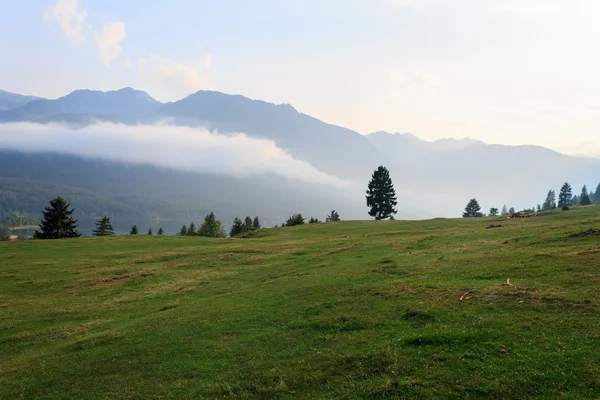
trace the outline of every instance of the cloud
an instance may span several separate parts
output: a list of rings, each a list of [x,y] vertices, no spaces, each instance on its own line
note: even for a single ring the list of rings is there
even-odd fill
[[[123,63],[124,68],[128,69],[132,69],[133,67],[133,65],[130,57],[126,55],[124,58]]]
[[[96,33],[94,36],[94,41],[98,48],[100,53],[100,59],[107,67],[121,54],[123,49],[120,44],[125,38],[125,23],[121,22],[110,23],[104,24],[100,32]]]
[[[242,133],[229,136],[211,132],[203,128],[175,127],[164,124],[152,125],[125,126],[120,124],[102,123],[77,129],[58,124],[10,123],[0,125],[0,148],[32,152],[50,151],[138,164],[149,164],[193,172],[211,172],[243,177],[264,174],[273,174],[313,184],[322,184],[342,188],[350,188],[354,185],[334,176],[321,172],[306,162],[295,159],[270,140],[251,138]]]
[[[496,5],[496,11],[522,17],[553,17],[557,16],[561,13],[561,9],[558,5],[541,2],[532,2],[521,1],[517,2],[504,2]]]
[[[426,70],[413,72],[402,70],[390,72],[390,80],[393,86],[397,87],[412,88],[436,88],[440,86],[435,75],[432,71]]]
[[[78,0],[57,0],[56,4],[49,6],[44,15],[44,19],[48,21],[52,20],[57,23],[63,32],[64,36],[76,44],[82,44],[85,40],[85,36],[83,33],[87,17],[86,11],[80,9],[79,6]]]
[[[212,88],[210,81],[210,72],[212,64],[212,55],[208,54],[203,58],[199,60],[187,62],[177,62],[168,58],[158,55],[152,55],[140,58],[138,64],[138,70],[145,78],[160,84],[171,99],[186,96],[191,93]]]

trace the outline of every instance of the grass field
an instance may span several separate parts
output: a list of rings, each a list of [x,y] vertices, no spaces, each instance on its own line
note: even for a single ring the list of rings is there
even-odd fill
[[[405,398],[432,399],[600,399],[600,230],[572,236],[600,226],[600,207],[589,207],[517,220],[496,218],[424,221],[348,222],[263,230],[246,239],[220,239],[145,236],[0,243],[0,399],[243,399],[247,398],[332,399],[382,399]],[[513,286],[502,286],[509,277]],[[504,226],[486,230],[489,224]]]

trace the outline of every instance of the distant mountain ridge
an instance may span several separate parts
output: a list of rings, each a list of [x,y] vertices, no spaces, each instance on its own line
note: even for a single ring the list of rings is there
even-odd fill
[[[42,99],[39,97],[22,95],[0,90],[0,112],[16,108],[24,105],[32,101]]]
[[[244,133],[249,136],[271,140],[298,160],[302,160],[323,172],[357,183],[366,185],[372,171],[381,164],[389,168],[399,195],[400,208],[406,210],[430,210],[413,216],[419,217],[459,215],[467,200],[476,196],[483,207],[501,207],[504,203],[517,208],[530,207],[542,201],[549,188],[557,190],[565,180],[572,181],[575,194],[584,183],[595,186],[600,179],[600,160],[567,156],[539,146],[516,146],[490,145],[475,139],[442,139],[429,143],[409,133],[376,132],[368,135],[362,135],[352,130],[324,122],[298,111],[288,103],[278,105],[237,95],[232,95],[211,91],[200,91],[178,101],[166,103],[158,102],[145,92],[126,88],[109,92],[78,90],[56,100],[36,99],[18,107],[0,112],[0,122],[58,122],[77,127],[103,121],[132,125],[164,122],[180,126],[203,127],[223,134]],[[84,182],[89,168],[82,168],[80,179]],[[205,198],[205,202],[218,202],[218,192],[211,198]],[[276,202],[286,201],[287,197],[279,196]],[[125,183],[114,177],[119,185]]]

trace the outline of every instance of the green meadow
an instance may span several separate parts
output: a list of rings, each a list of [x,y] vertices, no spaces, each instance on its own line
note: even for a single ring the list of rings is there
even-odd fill
[[[600,205],[523,218],[436,219],[425,221],[345,222],[260,230],[237,240],[188,237],[128,236],[0,243],[0,399],[524,399],[600,399]]]

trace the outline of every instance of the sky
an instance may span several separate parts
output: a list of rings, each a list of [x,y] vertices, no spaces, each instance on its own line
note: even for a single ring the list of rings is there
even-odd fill
[[[600,12],[600,0],[199,0],[146,1],[32,0],[5,2],[0,13],[0,90],[56,98],[80,88],[111,90],[129,86],[146,91],[160,101],[174,101],[199,90],[215,90],[278,103],[290,103],[299,111],[364,134],[380,130],[412,133],[425,140],[471,137],[491,143],[541,145],[569,154],[600,156],[600,24],[595,23]]]

